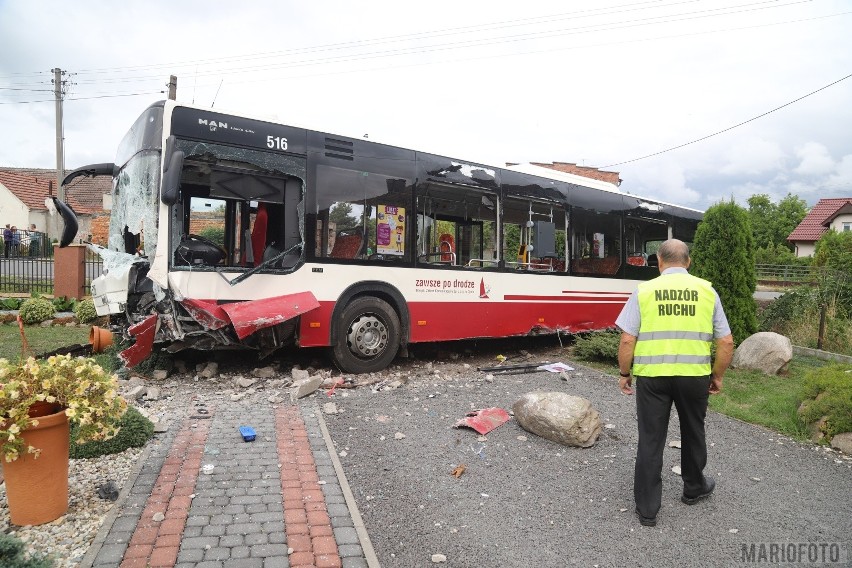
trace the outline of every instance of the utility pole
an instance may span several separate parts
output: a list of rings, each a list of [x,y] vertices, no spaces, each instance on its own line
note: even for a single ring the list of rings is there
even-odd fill
[[[177,77],[174,75],[170,75],[169,83],[167,84],[168,88],[168,100],[176,100]]]
[[[59,67],[52,69],[54,76],[53,81],[54,85],[56,125],[56,143],[57,197],[61,200],[65,201],[65,192],[62,186],[62,181],[64,177],[64,157],[63,134],[63,107],[62,103],[63,95],[63,86],[62,75],[65,73]]]

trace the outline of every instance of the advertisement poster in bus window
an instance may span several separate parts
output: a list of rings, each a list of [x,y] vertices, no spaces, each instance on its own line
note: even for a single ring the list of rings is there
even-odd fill
[[[382,205],[378,205],[377,210],[377,236],[376,240],[377,250],[377,254],[394,255],[403,255],[405,244],[405,209],[400,207]]]

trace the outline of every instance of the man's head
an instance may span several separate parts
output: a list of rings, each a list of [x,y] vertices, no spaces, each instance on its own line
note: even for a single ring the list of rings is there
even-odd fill
[[[691,261],[688,247],[684,242],[677,239],[669,239],[662,243],[657,252],[660,273],[667,268],[676,267],[688,268]]]

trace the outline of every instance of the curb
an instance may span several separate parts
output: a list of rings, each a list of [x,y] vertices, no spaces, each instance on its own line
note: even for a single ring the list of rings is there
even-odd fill
[[[353,494],[344,473],[342,465],[339,459],[321,410],[314,401],[314,410],[331,459],[356,531],[360,540],[363,553],[369,568],[380,568],[380,564],[359,511]]]

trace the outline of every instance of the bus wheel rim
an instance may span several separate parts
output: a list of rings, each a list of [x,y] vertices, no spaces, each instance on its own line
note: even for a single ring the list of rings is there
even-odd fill
[[[374,357],[380,354],[386,348],[388,334],[387,329],[384,323],[373,315],[364,315],[354,321],[348,334],[348,343],[351,351],[361,357]]]

